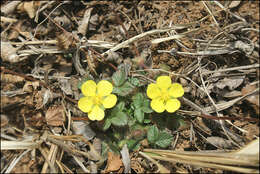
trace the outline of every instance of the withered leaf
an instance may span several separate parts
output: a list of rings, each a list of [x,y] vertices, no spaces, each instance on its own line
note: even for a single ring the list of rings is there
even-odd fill
[[[117,171],[123,166],[122,160],[121,160],[119,155],[117,155],[112,152],[108,152],[108,156],[107,165],[105,172],[106,173],[110,172]]]
[[[45,116],[47,124],[51,126],[61,126],[65,120],[64,111],[63,106],[59,105],[60,106],[55,106],[49,107],[47,111]]]

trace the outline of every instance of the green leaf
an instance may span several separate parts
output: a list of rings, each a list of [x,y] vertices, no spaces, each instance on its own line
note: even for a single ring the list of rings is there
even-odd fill
[[[135,107],[136,108],[140,108],[143,104],[143,102],[144,98],[143,100],[144,97],[142,93],[137,93],[137,94],[133,96],[133,103]]]
[[[147,124],[151,122],[151,120],[149,119],[144,119],[144,123]]]
[[[112,79],[115,86],[120,86],[124,83],[126,79],[126,75],[124,71],[123,70],[119,70],[117,71],[112,75]]]
[[[139,87],[143,85],[141,84],[140,83],[140,82],[138,78],[133,77],[129,79],[129,82],[135,86]]]
[[[168,147],[171,143],[173,139],[172,135],[166,132],[160,132],[158,138],[155,143],[157,145],[162,148],[164,148]]]
[[[125,96],[131,93],[131,91],[132,93],[135,87],[128,82],[125,82],[122,86],[118,87],[114,87],[113,92],[114,93],[115,93],[121,96]]]
[[[142,108],[143,112],[148,113],[152,113],[153,111],[150,107],[150,101],[148,99],[144,99],[143,101],[143,105]]]
[[[139,140],[129,139],[131,140],[127,140],[126,144],[127,144],[129,150],[137,150],[139,148],[140,144],[139,145]]]
[[[116,107],[121,111],[125,108],[125,102],[124,101],[120,101],[122,102],[118,103]]]
[[[127,116],[124,112],[120,111],[116,113],[116,115],[111,118],[111,123],[116,126],[123,126],[127,124],[128,120]]]
[[[144,112],[139,108],[137,109],[135,109],[134,114],[135,118],[137,119],[139,123],[143,123],[144,117]]]
[[[157,140],[159,135],[159,131],[157,127],[154,125],[152,126],[150,126],[147,133],[147,138],[150,143],[154,144]]]
[[[111,121],[108,117],[105,121],[104,125],[103,126],[103,130],[106,131],[111,125]]]
[[[141,108],[144,113],[152,113],[153,111],[151,108],[147,107],[143,107]]]

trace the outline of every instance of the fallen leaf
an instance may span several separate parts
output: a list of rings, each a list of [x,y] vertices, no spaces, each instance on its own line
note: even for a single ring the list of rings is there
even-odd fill
[[[36,11],[36,10],[39,6],[41,2],[30,1],[28,2],[24,2],[18,5],[17,8],[20,12],[26,12],[31,19],[35,17]]]
[[[4,126],[8,125],[9,121],[8,117],[5,115],[2,114],[0,115],[1,119],[1,123],[0,121],[1,125],[1,128],[6,127]]]
[[[124,173],[130,173],[131,169],[131,164],[130,166],[131,162],[129,154],[129,151],[126,144],[125,144],[120,152],[121,153],[124,166],[125,170],[124,168]]]
[[[1,73],[1,82],[12,83],[17,83],[25,81],[24,80],[24,78],[16,75],[10,74]]]
[[[231,2],[228,7],[230,8],[234,8],[238,6],[240,6],[238,5],[242,2],[240,1],[231,1]]]
[[[82,135],[88,140],[89,140],[93,139],[96,134],[95,133],[88,124],[82,121],[74,121],[72,124],[72,129],[74,133],[74,134],[78,135]]]
[[[39,81],[29,82],[31,81],[26,81],[26,82],[23,87],[23,91],[25,92],[29,92],[29,93],[34,91],[35,90],[40,86]]]
[[[47,124],[51,126],[61,126],[65,120],[63,106],[59,105],[61,106],[57,106],[49,107],[47,111],[45,116]]]
[[[209,137],[207,137],[207,141],[214,145],[218,147],[220,147],[224,149],[231,148],[232,146],[232,141],[224,139],[224,138],[213,136]]]
[[[251,103],[256,105],[259,106],[259,93],[257,94],[251,95],[247,97],[246,96],[246,100],[247,100]],[[256,85],[246,85],[246,86],[242,88],[241,93],[242,91],[242,95],[245,95],[255,90],[256,89]]]
[[[1,40],[1,57],[3,61],[7,61],[11,63],[15,63],[20,61],[19,57],[16,52],[18,50],[12,46],[9,42],[2,42]]]
[[[238,76],[240,77],[229,78],[225,78],[216,83],[216,85],[218,88],[223,89],[227,86],[229,89],[230,90],[236,89],[239,86],[243,83],[245,76]]]
[[[232,98],[239,97],[243,94],[239,91],[235,90],[231,91],[232,92],[228,91],[224,91],[222,96],[226,98]]]
[[[108,152],[108,156],[107,165],[105,172],[105,173],[118,171],[122,166],[123,168],[123,163],[121,159],[120,160],[120,156],[115,154],[112,152]]]

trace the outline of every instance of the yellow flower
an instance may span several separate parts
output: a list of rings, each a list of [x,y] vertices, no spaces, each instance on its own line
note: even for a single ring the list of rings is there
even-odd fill
[[[101,80],[97,85],[93,80],[89,80],[82,84],[81,89],[82,92],[84,96],[78,101],[78,106],[81,111],[88,113],[89,120],[97,120],[99,121],[103,119],[105,114],[104,112],[105,108],[111,108],[116,105],[117,100],[117,96],[113,94],[111,94],[113,89],[113,85],[109,82],[105,80]]]
[[[168,76],[161,76],[157,78],[156,83],[149,84],[147,90],[147,95],[151,100],[152,98],[151,105],[150,103],[152,109],[159,113],[161,113],[165,111],[166,110],[171,113],[172,113],[179,109],[181,105],[180,101],[176,98],[183,96],[184,92],[182,85],[178,83],[173,83],[172,85],[171,78]]]

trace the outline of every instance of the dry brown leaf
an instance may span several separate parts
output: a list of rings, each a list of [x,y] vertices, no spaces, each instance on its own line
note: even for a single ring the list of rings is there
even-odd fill
[[[246,97],[246,101],[247,100],[251,103],[256,105],[259,106],[259,94],[256,94]],[[255,90],[256,89],[256,85],[246,85],[246,86],[242,88],[241,93],[242,91],[242,95],[245,95]]]
[[[5,14],[6,15],[10,14],[11,13],[16,9],[17,5],[21,3],[21,1],[14,1],[10,2],[7,2],[7,3],[3,5],[1,3],[1,13]]]
[[[25,92],[29,92],[29,93],[34,91],[35,90],[40,86],[39,81],[29,82],[31,81],[26,81],[26,82],[23,87],[23,91]]]
[[[63,50],[67,50],[73,46],[74,44],[75,46],[75,41],[72,35],[73,34],[67,33],[63,32],[65,33],[56,33],[57,46],[61,49]]]
[[[230,8],[234,8],[238,6],[240,6],[238,5],[242,2],[240,1],[231,1],[231,2],[228,7]]]
[[[45,116],[47,124],[53,126],[61,126],[65,120],[64,111],[63,106],[59,105],[60,106],[54,106],[49,108],[47,111]]]
[[[86,10],[84,14],[84,16],[82,20],[81,22],[80,20],[80,24],[78,28],[78,33],[81,33],[84,37],[87,31],[90,18],[91,14],[91,12],[93,9],[94,8],[90,8]]]
[[[25,81],[24,80],[24,78],[16,75],[8,74],[1,73],[1,82],[12,83],[17,83]]]
[[[224,149],[231,148],[232,146],[232,141],[225,139],[221,137],[211,136],[212,137],[207,137],[207,141],[214,145],[218,147],[220,147]]]
[[[20,4],[17,6],[17,10],[19,10],[21,12],[26,12],[31,19],[35,17],[36,11],[36,10],[39,6],[41,2],[40,1],[36,2],[38,1],[34,2],[36,1],[30,1],[28,2],[24,2]]]
[[[226,78],[225,78],[216,83],[216,86],[221,89],[224,89],[226,86],[231,90],[235,89],[243,83],[245,76],[240,76],[242,77]]]
[[[117,155],[112,152],[108,152],[108,156],[107,165],[105,172],[106,173],[110,172],[114,172],[119,171],[120,168],[124,166],[123,165],[122,160],[121,160],[119,155]]]
[[[74,121],[72,124],[72,129],[74,133],[74,134],[78,135],[82,135],[88,140],[89,140],[93,139],[96,134],[95,133],[88,124],[82,121]]]
[[[16,52],[18,50],[14,48],[11,44],[7,42],[2,42],[1,40],[1,57],[3,61],[7,61],[11,63],[14,63],[19,62],[19,57]]]
[[[17,39],[19,35],[19,32],[17,31],[21,31],[21,26],[22,28],[23,21],[21,21],[17,22],[17,23],[13,25],[14,30],[10,30],[10,32],[8,36],[8,40],[10,40]]]
[[[1,128],[5,127],[7,125],[9,121],[8,117],[5,115],[2,114],[0,115],[1,119]]]

